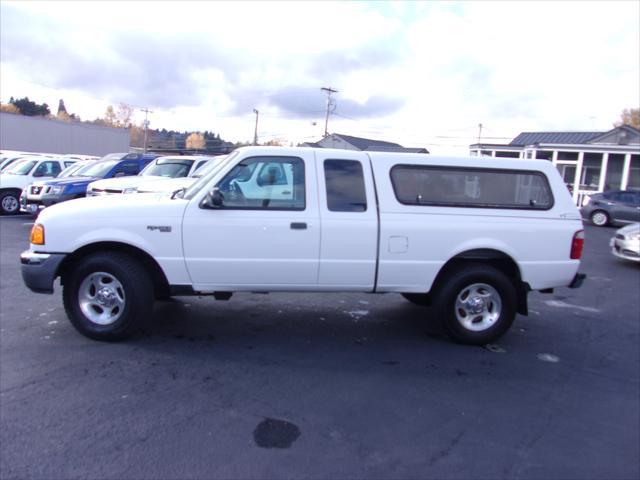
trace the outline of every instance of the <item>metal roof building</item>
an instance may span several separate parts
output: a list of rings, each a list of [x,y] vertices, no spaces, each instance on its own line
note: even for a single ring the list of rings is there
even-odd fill
[[[558,169],[579,206],[584,195],[607,190],[640,189],[640,130],[628,125],[623,125],[608,131],[590,132],[567,131],[563,132],[522,132],[508,144],[489,144],[479,143],[470,145],[470,155],[500,157],[539,159],[551,161]]]
[[[363,151],[392,152],[417,153],[429,153],[426,148],[407,148],[396,143],[346,135],[345,134],[331,134],[319,141],[314,143],[310,142],[305,143],[304,145],[324,148],[332,148]]]

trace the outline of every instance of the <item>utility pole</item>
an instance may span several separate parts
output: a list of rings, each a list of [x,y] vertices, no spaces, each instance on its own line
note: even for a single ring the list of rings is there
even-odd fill
[[[478,144],[482,143],[481,142],[481,135],[483,126],[482,123],[479,123],[478,125],[479,129],[478,138]]]
[[[149,121],[148,121],[147,117],[149,113],[153,113],[153,111],[151,111],[146,108],[145,109],[141,109],[141,111],[145,113],[144,128],[145,126],[144,135],[144,141],[143,150],[145,154],[147,151],[147,133]]]
[[[326,138],[328,135],[328,122],[330,111],[330,107],[336,105],[333,102],[331,97],[332,93],[337,93],[338,91],[329,87],[322,87],[321,90],[327,92],[327,105],[325,123],[325,128],[324,137]]]
[[[253,113],[254,112],[256,116],[255,121],[254,142],[254,146],[258,144],[258,133],[257,135],[258,124],[259,112],[257,109],[253,109]]]

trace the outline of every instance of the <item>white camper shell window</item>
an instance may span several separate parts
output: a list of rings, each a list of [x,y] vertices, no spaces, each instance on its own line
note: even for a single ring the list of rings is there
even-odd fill
[[[552,208],[554,201],[548,181],[542,172],[530,171],[435,166],[409,165],[397,165],[391,169],[391,180],[397,200],[402,204],[411,205],[465,207],[537,210],[547,210]]]

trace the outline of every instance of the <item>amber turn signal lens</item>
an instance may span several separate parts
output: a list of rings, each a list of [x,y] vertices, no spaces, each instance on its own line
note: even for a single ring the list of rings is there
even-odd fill
[[[44,226],[40,224],[34,224],[31,230],[30,241],[33,244],[40,245],[44,245],[45,241]]]

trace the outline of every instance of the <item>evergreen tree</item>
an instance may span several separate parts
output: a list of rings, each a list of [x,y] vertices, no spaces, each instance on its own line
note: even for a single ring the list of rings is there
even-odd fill
[[[45,116],[50,115],[50,111],[48,105],[45,103],[41,104],[37,104],[26,97],[16,100],[12,96],[10,99],[10,104],[12,104],[19,110],[22,115],[29,116]]]
[[[61,114],[66,114],[68,113],[65,106],[63,99],[59,99],[59,104],[57,112],[57,116],[61,116]]]

